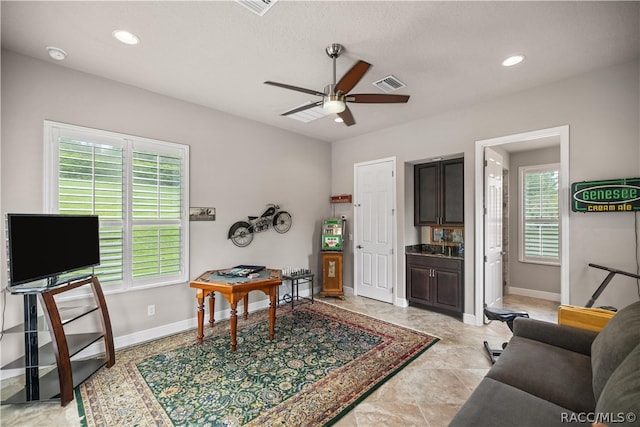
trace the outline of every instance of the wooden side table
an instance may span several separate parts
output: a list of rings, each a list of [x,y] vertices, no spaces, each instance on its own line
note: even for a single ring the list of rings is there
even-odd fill
[[[319,294],[323,297],[327,296],[342,297],[344,296],[343,287],[343,252],[339,251],[322,251],[322,279],[322,290]]]

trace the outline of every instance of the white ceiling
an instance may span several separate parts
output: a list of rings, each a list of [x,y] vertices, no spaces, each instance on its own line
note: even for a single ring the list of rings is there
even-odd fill
[[[279,1],[261,18],[234,1],[54,2],[2,1],[2,47],[66,67],[76,69],[326,141],[337,141],[435,114],[464,107],[613,64],[629,61],[640,56],[640,2],[557,2],[309,1]],[[351,93],[381,93],[371,83],[392,73],[408,86],[394,93],[411,94],[408,104],[350,104],[357,124],[349,128],[326,117],[305,124],[279,114],[317,97],[262,84],[266,79],[321,91],[332,80],[332,63],[323,50],[333,42],[344,44],[346,51],[337,61],[338,80],[359,58],[374,65]],[[111,36],[114,29],[126,29],[140,36],[141,44],[127,47]],[[49,58],[44,47],[55,46],[66,50],[68,58],[60,63]],[[524,63],[505,69],[499,63],[514,52],[526,55]]]

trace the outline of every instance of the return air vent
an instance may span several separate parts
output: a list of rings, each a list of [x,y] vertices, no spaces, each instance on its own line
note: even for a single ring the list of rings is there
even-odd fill
[[[377,87],[384,92],[391,92],[399,89],[406,86],[406,85],[394,76],[390,75],[384,78],[377,81],[373,82],[373,85]]]
[[[259,16],[263,16],[278,0],[237,0],[235,1],[253,12]]]
[[[292,114],[286,116],[286,117],[306,123],[310,122],[323,117],[327,115],[322,106],[318,106],[311,108]],[[311,104],[311,102],[306,103],[300,106]]]

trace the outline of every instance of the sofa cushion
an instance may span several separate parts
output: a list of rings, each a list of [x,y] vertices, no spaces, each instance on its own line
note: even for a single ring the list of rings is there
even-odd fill
[[[615,417],[615,424],[611,423],[609,425],[622,426],[638,425],[639,419],[637,419],[640,408],[640,345],[639,343],[612,374],[604,387],[596,405],[596,414],[610,414]]]
[[[595,339],[592,345],[593,392],[597,400],[611,375],[629,354],[640,342],[640,300],[620,310],[607,324]]]
[[[571,411],[498,381],[485,377],[478,386],[450,423],[448,427],[530,427],[580,425],[584,427],[584,424],[572,423],[570,417]]]
[[[596,402],[592,390],[591,362],[589,356],[526,338],[514,336],[496,363],[486,375],[491,378],[510,385],[540,398],[577,412],[590,412],[594,410]]]

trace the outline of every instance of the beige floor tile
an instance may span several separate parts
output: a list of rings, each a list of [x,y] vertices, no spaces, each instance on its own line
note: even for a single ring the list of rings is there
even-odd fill
[[[381,386],[335,424],[338,427],[412,426],[441,427],[446,426],[492,365],[482,345],[485,340],[493,347],[498,348],[512,336],[506,324],[495,321],[479,327],[464,324],[459,319],[416,307],[403,308],[361,297],[346,296],[345,299],[323,298],[323,301],[351,310],[437,336],[441,340]],[[80,426],[78,418],[75,401],[63,408],[58,401],[25,405],[4,405],[0,407],[0,426]],[[556,323],[557,303],[520,296],[505,296],[502,307],[529,312],[532,318]],[[8,381],[3,381],[4,389]]]

